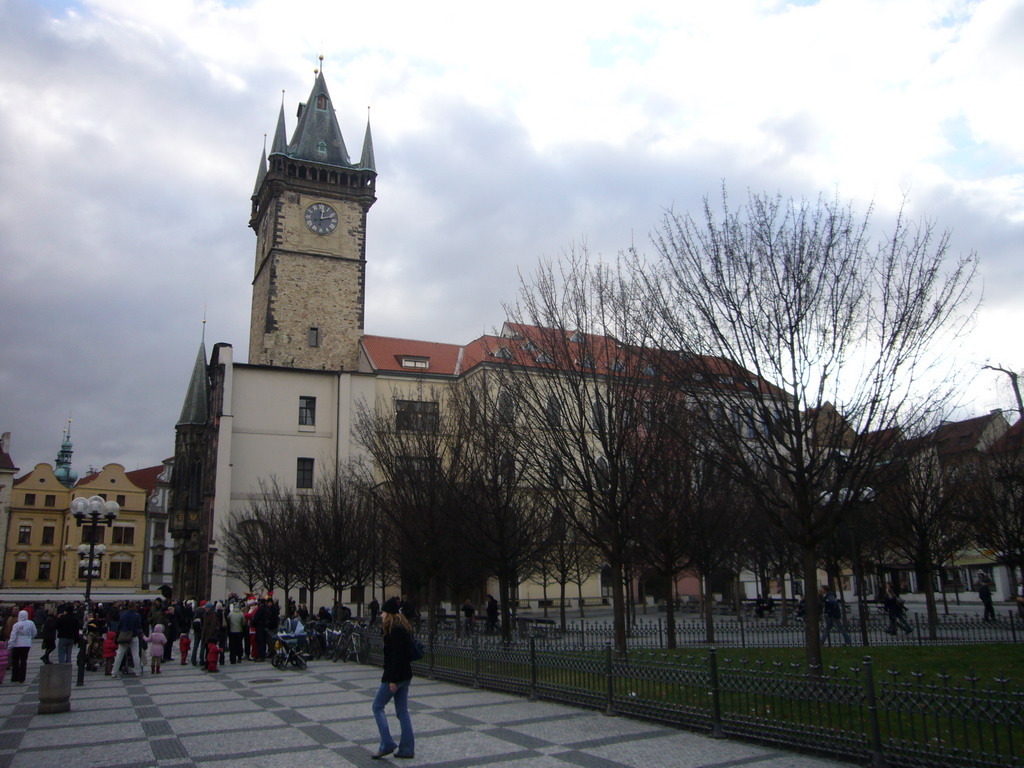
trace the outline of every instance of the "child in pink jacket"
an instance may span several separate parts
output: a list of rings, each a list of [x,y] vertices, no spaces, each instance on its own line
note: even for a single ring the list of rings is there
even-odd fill
[[[146,641],[149,645],[149,651],[151,655],[151,674],[160,674],[161,661],[164,655],[164,650],[168,639],[164,633],[164,625],[160,624],[156,624]]]

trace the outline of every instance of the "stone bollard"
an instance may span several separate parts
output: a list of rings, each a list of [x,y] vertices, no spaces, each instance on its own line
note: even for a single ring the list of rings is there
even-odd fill
[[[39,668],[40,673],[39,688],[39,701],[38,714],[47,714],[65,712],[71,709],[70,698],[71,694],[73,665],[65,663],[44,665]]]

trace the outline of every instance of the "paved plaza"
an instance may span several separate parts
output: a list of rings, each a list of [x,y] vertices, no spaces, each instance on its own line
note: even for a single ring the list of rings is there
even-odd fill
[[[456,768],[493,765],[520,768],[724,768],[741,765],[762,768],[840,768],[841,763],[730,740],[720,740],[622,717],[417,678],[413,682],[409,705],[416,732],[416,754],[414,760],[370,759],[378,741],[370,705],[380,677],[380,668],[324,661],[311,662],[306,671],[277,670],[267,663],[228,665],[215,675],[175,661],[164,665],[162,674],[119,680],[88,672],[84,688],[73,687],[70,713],[38,715],[39,644],[32,649],[27,684],[0,684],[0,768],[78,767],[139,768],[202,766],[206,768],[267,768],[410,765]],[[389,704],[390,721],[396,739],[399,729]]]

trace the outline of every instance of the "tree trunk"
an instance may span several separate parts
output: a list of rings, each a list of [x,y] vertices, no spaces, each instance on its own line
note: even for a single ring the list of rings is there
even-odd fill
[[[566,616],[566,582],[563,580],[559,582],[560,586],[560,625],[563,632],[566,630],[567,623]]]
[[[822,665],[822,661],[818,619],[820,614],[817,582],[817,553],[813,547],[802,547],[802,559],[806,613],[805,618],[805,656],[808,666],[820,670]]]
[[[711,582],[710,575],[705,575],[702,579],[702,601],[704,610],[705,632],[705,640],[709,645],[715,643],[714,624],[714,604],[711,589]]]
[[[626,630],[625,597],[623,585],[623,572],[622,563],[618,561],[610,562],[613,611],[613,624],[615,647],[619,655],[624,658],[627,654]]]
[[[936,640],[938,632],[938,617],[937,608],[934,591],[933,576],[933,568],[930,564],[920,569],[919,578],[922,582],[922,586],[925,596],[928,627],[928,635],[930,640]]]
[[[499,597],[501,616],[501,634],[503,643],[510,643],[512,639],[512,627],[510,605],[510,590],[509,579],[499,577]]]
[[[673,574],[667,574],[668,597],[666,602],[667,642],[667,649],[674,650],[677,646],[675,614],[675,580]]]

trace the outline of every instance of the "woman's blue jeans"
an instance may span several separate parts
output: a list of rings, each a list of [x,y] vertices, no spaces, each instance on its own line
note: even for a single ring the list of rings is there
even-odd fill
[[[389,700],[394,697],[396,714],[401,728],[401,737],[397,749],[398,754],[407,755],[414,755],[414,736],[411,720],[408,709],[408,697],[410,682],[409,680],[398,683],[396,692],[392,694],[389,683],[381,683],[374,700],[372,709],[380,736],[379,750],[383,752],[394,749],[396,745],[391,735],[384,709]]]

